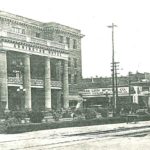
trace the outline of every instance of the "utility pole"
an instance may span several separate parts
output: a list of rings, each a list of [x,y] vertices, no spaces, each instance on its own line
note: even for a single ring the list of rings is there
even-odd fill
[[[131,112],[133,108],[132,107],[133,107],[132,103],[133,105],[133,100],[131,94],[131,72],[129,72],[128,75],[128,80],[129,92],[129,99],[131,104]]]
[[[119,62],[114,62],[115,76],[115,108],[117,113],[118,111],[117,112],[118,109],[117,108],[118,104],[117,106],[118,102],[118,80],[117,76],[118,74],[117,70],[120,70],[116,67],[119,67],[118,63],[119,65]]]
[[[129,92],[129,98],[131,102],[131,77],[130,79],[131,75],[131,72],[129,72],[128,75],[128,80]]]
[[[112,96],[113,100],[113,113],[115,114],[116,109],[116,105],[115,90],[115,62],[114,47],[114,27],[117,27],[117,24],[116,26],[113,22],[112,25],[108,26],[108,28],[112,28],[112,70],[111,68],[112,74],[112,86],[113,98]]]

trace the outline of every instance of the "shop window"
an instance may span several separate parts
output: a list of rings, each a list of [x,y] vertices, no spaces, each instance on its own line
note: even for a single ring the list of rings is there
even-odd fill
[[[142,91],[149,91],[149,87],[148,86],[144,86],[143,88],[142,86]]]

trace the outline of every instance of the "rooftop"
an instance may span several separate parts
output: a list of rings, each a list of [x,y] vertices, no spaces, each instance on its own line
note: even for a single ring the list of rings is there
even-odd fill
[[[64,25],[54,22],[45,22],[47,23],[42,22],[32,19],[28,18],[18,15],[3,11],[0,11],[0,17],[9,19],[15,21],[17,21],[24,24],[28,24],[34,26],[39,27],[44,29],[45,27],[49,27],[47,28],[51,27],[55,29],[60,29],[66,32],[72,32],[70,33],[78,35],[82,37],[83,37],[83,35],[79,33],[81,32],[81,31],[77,29]]]

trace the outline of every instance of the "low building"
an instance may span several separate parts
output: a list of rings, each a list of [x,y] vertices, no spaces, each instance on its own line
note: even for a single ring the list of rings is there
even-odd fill
[[[131,109],[132,104],[136,104],[141,108],[150,108],[150,77],[149,79],[150,75],[149,73],[140,73],[138,72],[134,74],[130,72],[128,76],[124,76],[118,77],[117,87],[117,89],[115,85],[115,100],[116,106],[119,110],[123,108]],[[85,101],[84,102],[84,106],[89,107],[92,105],[99,105],[103,107],[113,107],[114,104],[112,88],[112,84],[111,77],[101,78],[103,77],[99,78],[95,78],[91,78],[83,79],[82,83],[80,86],[80,92],[82,95],[83,99],[87,100]],[[117,92],[117,98],[116,95],[116,90]]]

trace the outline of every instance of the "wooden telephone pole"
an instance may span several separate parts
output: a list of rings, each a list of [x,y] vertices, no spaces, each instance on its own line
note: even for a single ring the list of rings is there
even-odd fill
[[[113,98],[112,96],[113,104],[113,112],[115,115],[116,111],[116,105],[118,91],[117,93],[118,90],[117,89],[118,89],[117,86],[117,76],[116,72],[117,74],[116,69],[115,55],[114,52],[114,27],[117,27],[117,24],[116,26],[113,22],[112,25],[111,25],[107,27],[112,29],[112,70],[111,68],[112,74],[112,86]],[[115,89],[115,83],[116,85],[116,90]],[[116,84],[115,82],[115,77],[116,79]]]

